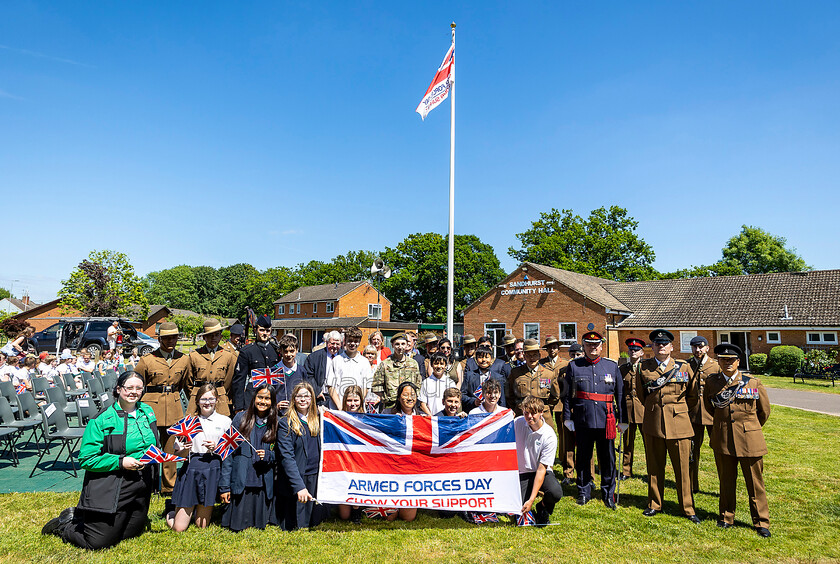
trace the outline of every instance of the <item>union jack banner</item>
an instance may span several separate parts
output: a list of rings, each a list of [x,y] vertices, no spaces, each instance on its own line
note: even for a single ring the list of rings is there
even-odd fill
[[[184,458],[176,455],[163,452],[157,446],[151,445],[139,460],[140,462],[147,463],[179,462],[187,460]]]
[[[364,508],[363,512],[367,518],[386,518],[391,515],[397,512],[397,509],[377,508]]]
[[[517,512],[522,506],[512,411],[506,410],[492,414],[471,415],[465,418],[362,414],[327,410],[322,419],[322,463],[318,481],[318,498],[323,502],[378,507],[403,508],[423,508],[454,511]]]
[[[202,431],[202,426],[199,418],[194,416],[186,416],[180,420],[174,425],[167,429],[167,434],[187,438],[192,441],[197,434]]]
[[[536,526],[536,521],[534,515],[532,511],[529,511],[523,514],[516,515],[516,526]],[[511,515],[514,516],[514,514]]]
[[[256,388],[262,385],[277,385],[285,380],[284,375],[282,371],[277,371],[272,368],[264,368],[262,369],[257,369],[251,370],[251,381],[254,388]]]
[[[17,395],[19,395],[26,391],[26,387],[24,383],[20,383],[16,385],[15,390]]]
[[[226,459],[245,439],[237,430],[232,427],[221,436],[213,452],[221,456],[222,460]]]
[[[428,113],[439,105],[448,97],[454,78],[454,42],[450,47],[423,98],[415,111],[420,114],[424,121]]]
[[[495,523],[499,523],[500,521],[495,513],[470,513],[469,516],[471,520],[474,524]]]

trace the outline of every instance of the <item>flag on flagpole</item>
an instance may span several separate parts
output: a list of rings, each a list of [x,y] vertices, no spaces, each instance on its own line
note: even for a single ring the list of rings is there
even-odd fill
[[[187,438],[192,441],[197,434],[202,431],[202,426],[199,418],[195,416],[186,416],[180,420],[175,424],[167,429],[168,434],[180,437]]]
[[[532,511],[529,511],[523,514],[516,515],[516,522],[517,526],[536,526],[536,521],[534,515]]]
[[[151,445],[139,460],[140,462],[149,463],[178,462],[184,461],[187,459],[176,455],[163,452],[157,446]]]
[[[227,431],[225,432],[219,440],[213,452],[221,456],[222,460],[226,458],[243,442],[245,441],[244,437],[235,429],[232,427]]]
[[[448,97],[454,78],[454,42],[450,47],[443,61],[420,103],[415,111],[420,114],[423,121],[428,113],[443,102]]]

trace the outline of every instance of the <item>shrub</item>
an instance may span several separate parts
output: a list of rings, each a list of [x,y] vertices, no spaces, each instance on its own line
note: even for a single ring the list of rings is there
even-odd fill
[[[767,354],[761,353],[757,353],[749,355],[749,364],[751,372],[757,374],[764,374],[767,366]]]
[[[773,375],[792,376],[801,367],[804,360],[804,352],[799,347],[787,345],[780,345],[772,348],[769,354],[767,364],[768,372]]]
[[[805,370],[812,373],[819,373],[837,362],[837,349],[813,349],[804,354],[805,361],[804,366]]]

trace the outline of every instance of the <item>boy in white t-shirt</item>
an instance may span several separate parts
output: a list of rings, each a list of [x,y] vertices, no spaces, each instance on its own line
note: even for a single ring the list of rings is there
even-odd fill
[[[432,372],[422,383],[418,396],[418,400],[420,403],[420,409],[429,416],[434,415],[443,410],[444,406],[443,397],[444,392],[449,388],[456,387],[455,383],[451,378],[446,375],[447,357],[440,353],[436,353],[432,358],[430,364]]]
[[[552,467],[556,456],[558,440],[554,431],[543,419],[544,402],[540,399],[532,396],[526,396],[521,405],[523,416],[515,418],[514,422],[518,459],[521,492],[524,502],[521,510],[523,514],[532,510],[535,499],[540,490],[544,491],[543,500],[534,508],[536,526],[544,526],[548,524],[556,502],[563,497],[562,487],[556,478]]]
[[[481,385],[482,402],[479,406],[471,410],[469,413],[471,415],[502,412],[506,409],[498,404],[501,396],[501,386],[497,379],[489,378]]]

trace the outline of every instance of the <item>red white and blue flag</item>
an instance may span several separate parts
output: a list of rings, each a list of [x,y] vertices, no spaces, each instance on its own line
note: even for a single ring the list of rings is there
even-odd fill
[[[285,378],[282,370],[271,368],[263,368],[261,369],[257,369],[251,370],[251,381],[254,388],[264,385],[270,385],[275,386],[282,382],[284,382]]]
[[[516,517],[516,522],[517,526],[536,526],[536,521],[534,515],[532,511],[525,512],[527,513],[517,515],[513,514],[511,515]]]
[[[180,420],[174,425],[167,429],[167,434],[185,438],[186,438],[192,441],[197,434],[202,431],[202,426],[199,418],[195,416],[186,416]]]
[[[481,386],[480,385],[476,388],[475,393],[475,395],[478,400],[483,401],[483,391]]]
[[[185,458],[173,454],[162,452],[156,445],[151,445],[139,460],[139,462],[148,463],[178,462],[185,461]]]
[[[318,497],[321,502],[392,508],[424,508],[455,511],[517,512],[522,506],[512,411],[506,410],[492,414],[471,415],[465,418],[362,414],[327,410],[322,419],[322,465],[318,480]]]
[[[369,518],[386,518],[391,515],[397,512],[397,509],[377,508],[365,508],[363,511],[365,515]]]
[[[420,103],[415,111],[420,114],[423,121],[428,113],[443,102],[448,97],[454,78],[454,44],[452,44],[449,49],[443,61]]]
[[[495,523],[499,523],[500,521],[498,517],[495,513],[482,513],[468,513],[470,519],[474,524]]]
[[[24,383],[20,383],[16,385],[15,390],[17,395],[19,395],[26,391],[27,391],[27,389]]]
[[[231,427],[222,436],[219,440],[213,452],[221,456],[222,460],[226,459],[245,439],[235,428]]]

